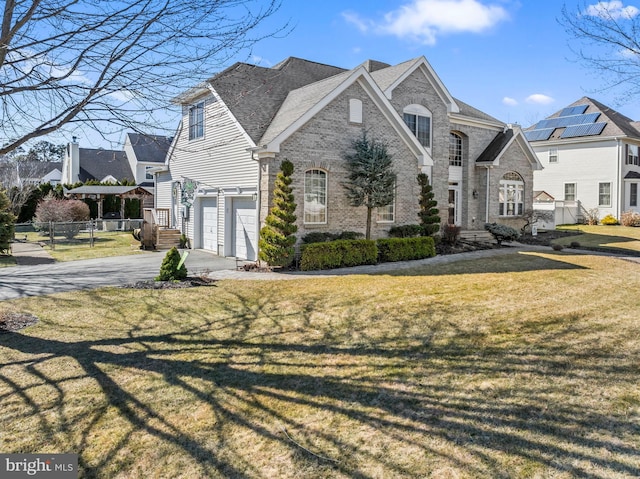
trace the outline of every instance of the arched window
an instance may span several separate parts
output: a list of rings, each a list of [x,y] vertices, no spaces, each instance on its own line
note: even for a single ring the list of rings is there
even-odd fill
[[[428,109],[421,105],[413,104],[403,108],[403,117],[404,121],[417,138],[421,144],[427,148],[431,148],[431,113]]]
[[[450,131],[449,152],[449,162],[450,166],[462,166],[463,138],[458,134]]]
[[[317,169],[306,170],[304,177],[304,224],[325,224],[327,221],[327,172]]]
[[[499,216],[519,216],[523,214],[524,210],[524,182],[521,176],[515,172],[509,172],[504,175],[500,181],[499,198]]]

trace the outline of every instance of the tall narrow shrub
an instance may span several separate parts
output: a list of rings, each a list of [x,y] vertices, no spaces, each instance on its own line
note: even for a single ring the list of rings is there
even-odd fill
[[[421,172],[417,177],[418,182],[420,186],[420,197],[419,202],[420,210],[418,214],[425,236],[430,236],[436,233],[440,230],[440,217],[438,216],[439,212],[437,208],[437,201],[434,200],[434,194],[427,175]]]
[[[347,195],[352,206],[358,207],[363,205],[367,208],[366,229],[365,239],[371,239],[371,224],[372,212],[374,208],[388,206],[394,201],[395,187],[397,176],[393,169],[393,158],[388,152],[386,144],[380,141],[368,138],[365,131],[362,136],[351,144],[353,151],[344,155],[349,178],[343,185],[347,191]]]
[[[260,230],[259,249],[259,258],[271,266],[278,266],[285,267],[290,265],[294,258],[294,247],[296,240],[297,227],[295,224],[296,218],[294,214],[296,207],[294,200],[293,190],[291,186],[294,167],[290,161],[285,159],[281,164],[275,183],[273,206],[265,221],[265,226]]]
[[[0,253],[9,251],[10,245],[14,235],[15,223],[16,217],[10,212],[11,204],[4,191],[0,191]]]

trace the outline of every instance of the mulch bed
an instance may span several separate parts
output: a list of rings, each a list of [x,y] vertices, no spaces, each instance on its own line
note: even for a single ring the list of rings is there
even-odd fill
[[[156,281],[154,280],[140,281],[123,285],[122,288],[129,289],[180,289],[207,286],[213,286],[217,280],[202,276],[196,277],[188,277],[180,281]]]
[[[38,322],[38,318],[32,314],[13,312],[0,312],[0,333],[14,332],[35,324]]]

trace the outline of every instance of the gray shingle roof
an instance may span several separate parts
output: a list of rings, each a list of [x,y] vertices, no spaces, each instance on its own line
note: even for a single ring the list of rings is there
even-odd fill
[[[302,116],[322,99],[341,84],[353,71],[345,71],[345,72],[295,90],[290,92],[259,143],[266,144],[274,138]]]
[[[134,176],[131,171],[129,164],[124,151],[97,149],[79,148],[79,164],[80,168],[79,175],[79,180],[83,182],[91,180],[101,180],[109,175],[115,177],[118,181],[125,180],[134,180]]]
[[[371,75],[374,79],[379,87],[384,91],[388,88],[413,66],[421,58],[415,58],[396,65],[374,71]]]
[[[465,116],[472,118],[494,122],[502,124],[505,123],[475,108],[464,102],[454,97],[454,100],[458,106],[460,110],[459,114]]]
[[[210,79],[211,84],[229,109],[255,143],[262,137],[290,91],[327,78],[345,71],[344,69],[297,58],[291,57],[271,68],[266,68],[244,63],[237,63]]]
[[[564,108],[545,118],[550,119],[559,117],[561,112],[566,108],[582,105],[588,105],[585,114],[600,112],[600,115],[597,120],[598,123],[606,122],[606,125],[599,135],[590,135],[597,137],[608,137],[625,136],[636,139],[640,139],[640,123],[632,120],[624,115],[609,107],[591,98],[585,96]],[[559,136],[564,132],[565,128],[556,128],[549,138],[549,140],[556,140],[575,141],[575,138],[569,138],[563,139]],[[535,125],[533,125],[525,130],[530,131],[535,129]]]
[[[479,156],[476,160],[476,163],[492,163],[504,149],[514,136],[514,132],[511,128],[497,134],[491,142]]]
[[[141,134],[137,133],[128,133],[127,135],[129,139],[136,156],[137,161],[142,162],[146,162],[163,163],[172,140],[173,139],[165,136]]]

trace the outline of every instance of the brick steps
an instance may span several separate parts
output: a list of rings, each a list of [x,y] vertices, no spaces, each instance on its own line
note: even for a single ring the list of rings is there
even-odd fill
[[[465,230],[460,232],[460,239],[467,241],[485,243],[495,243],[495,239],[493,237],[488,231],[484,230]]]

